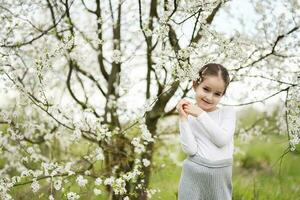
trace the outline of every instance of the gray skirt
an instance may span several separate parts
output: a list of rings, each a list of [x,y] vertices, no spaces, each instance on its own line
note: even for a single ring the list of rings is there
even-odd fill
[[[189,156],[183,161],[182,170],[178,188],[178,200],[232,200],[232,167],[233,159],[226,159],[214,161],[211,161],[198,155]]]

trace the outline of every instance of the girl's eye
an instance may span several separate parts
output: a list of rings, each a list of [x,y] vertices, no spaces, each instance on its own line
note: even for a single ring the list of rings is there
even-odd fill
[[[209,89],[207,88],[202,88],[206,91],[209,91]],[[221,94],[217,93],[214,95],[221,96]]]

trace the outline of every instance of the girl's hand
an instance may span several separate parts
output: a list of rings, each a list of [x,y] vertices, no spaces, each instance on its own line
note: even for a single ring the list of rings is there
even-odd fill
[[[186,105],[191,104],[190,102],[184,99],[181,99],[177,105],[176,108],[179,113],[180,119],[185,120],[187,120],[188,114],[183,110],[183,106]]]
[[[183,109],[185,113],[189,114],[195,117],[199,116],[203,111],[204,113],[203,108],[202,110],[199,106],[192,104],[185,104],[184,106],[183,104]]]

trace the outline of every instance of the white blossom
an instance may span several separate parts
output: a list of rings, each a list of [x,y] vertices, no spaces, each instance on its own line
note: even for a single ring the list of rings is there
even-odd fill
[[[101,194],[102,194],[101,190],[96,188],[93,189],[95,190],[93,190],[95,195],[97,196]]]
[[[56,179],[58,180],[54,180],[53,185],[56,190],[60,190],[62,186],[62,180],[60,179]]]
[[[75,200],[80,198],[80,196],[74,192],[69,192],[67,195],[67,199],[70,200]]]
[[[79,129],[75,129],[72,136],[71,135],[71,140],[74,141],[78,141],[81,137],[82,133],[81,135],[81,130]]]
[[[150,200],[154,194],[161,191],[159,190],[161,189],[148,189],[146,190],[147,194],[147,196]]]
[[[135,146],[134,150],[135,152],[140,154],[141,153],[145,151],[145,147],[144,145],[140,143],[140,138],[135,137],[135,138],[132,139],[131,144],[133,144],[134,148]]]
[[[114,177],[108,177],[110,178],[106,178],[104,181],[104,185],[112,185],[114,183],[115,179]]]
[[[100,148],[96,148],[95,151],[95,160],[104,160],[103,150]]]
[[[81,176],[80,174],[76,179],[77,184],[81,187],[84,187],[88,182],[88,180],[83,178],[82,174]]]
[[[102,184],[102,179],[98,177],[97,179],[96,177],[95,184],[96,185],[98,186]]]
[[[114,49],[116,50],[113,50],[112,60],[116,63],[120,63],[121,62],[121,58],[122,54],[120,50]]]
[[[38,191],[40,188],[40,187],[39,183],[35,180],[34,180],[31,185],[32,190],[34,193]]]
[[[142,159],[143,164],[146,168],[147,167],[150,165],[150,161],[147,159]]]

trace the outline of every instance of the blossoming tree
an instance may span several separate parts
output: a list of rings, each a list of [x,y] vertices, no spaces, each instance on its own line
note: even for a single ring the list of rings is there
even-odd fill
[[[1,122],[0,143],[1,147],[0,194],[2,199],[12,199],[17,190],[30,187],[33,195],[37,193],[50,199],[78,199],[85,194],[82,190],[99,195],[107,194],[109,199],[147,199],[158,190],[149,188],[149,183],[155,143],[158,137],[157,125],[159,121],[175,114],[175,105],[171,100],[177,101],[187,95],[192,86],[185,80],[196,80],[199,67],[210,61],[223,63],[230,71],[233,83],[247,83],[256,78],[254,86],[248,90],[266,89],[265,97],[258,99],[253,95],[245,94],[238,106],[262,102],[284,92],[287,94],[282,116],[278,116],[279,121],[283,124],[290,144],[286,151],[293,151],[299,142],[299,71],[297,52],[299,51],[299,13],[293,2],[285,7],[290,12],[279,18],[271,12],[273,3],[252,2],[261,19],[257,26],[257,36],[255,40],[243,34],[235,34],[229,37],[216,31],[214,21],[220,12],[228,11],[232,2],[225,0],[198,1],[194,0],[135,1],[115,0],[102,1],[70,0],[18,0],[14,1],[0,0],[0,13],[1,25],[0,34],[1,90],[8,93],[14,92],[14,101],[1,109]],[[128,98],[137,98],[140,93],[145,105],[132,109],[127,106]],[[260,80],[269,81],[267,85],[262,86]],[[276,20],[277,27],[272,27],[270,22]],[[242,129],[238,132],[244,135],[246,130]],[[136,85],[140,86],[141,91],[136,91]],[[71,187],[76,184],[80,189]]]

